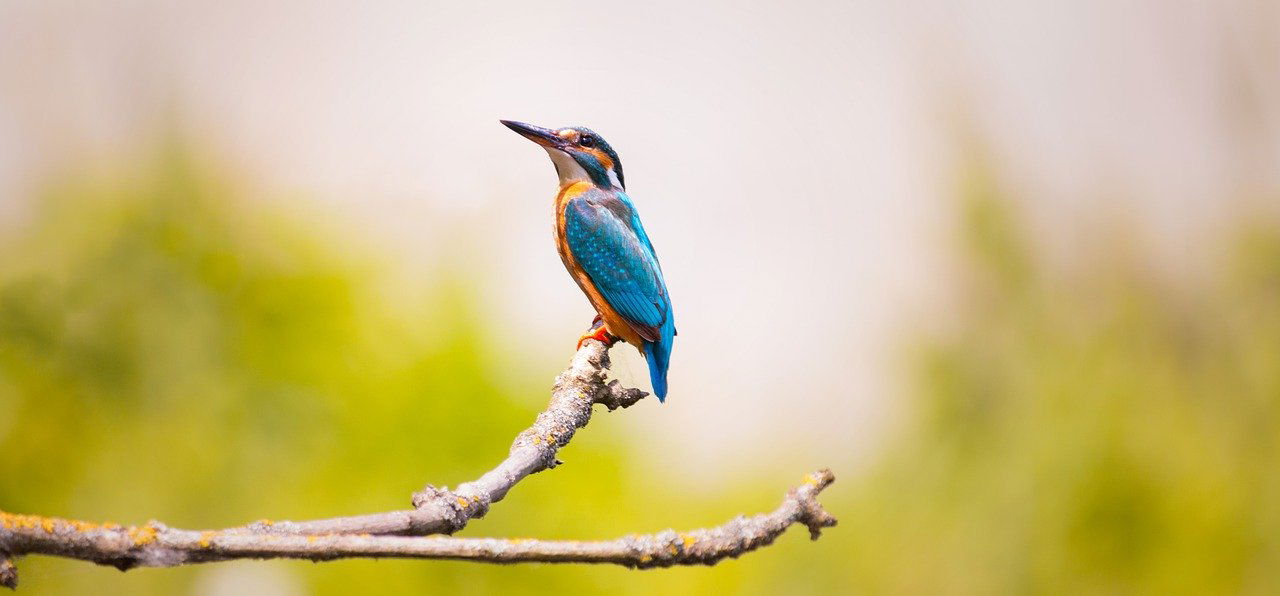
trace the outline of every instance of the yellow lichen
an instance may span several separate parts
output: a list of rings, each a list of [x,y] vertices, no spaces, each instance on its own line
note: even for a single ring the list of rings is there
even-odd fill
[[[0,519],[0,521],[5,529],[23,529],[26,525],[26,516],[22,515],[5,513]]]
[[[816,485],[818,481],[816,477],[811,473],[806,475],[804,478],[803,483],[807,485]]]
[[[211,545],[211,541],[213,537],[218,533],[214,531],[205,531],[201,533],[201,535],[198,544],[200,548],[209,548]]]
[[[680,536],[684,549],[687,549],[691,546],[696,543],[696,538],[688,534],[681,533]]]
[[[456,498],[456,501],[459,506],[464,508],[468,507],[469,503],[467,499],[460,496]]]
[[[642,554],[639,560],[641,564],[646,563],[651,562],[652,558],[649,554]]]
[[[40,530],[51,535],[59,530],[64,531],[86,532],[104,529],[116,530],[121,527],[115,523],[100,524],[85,521],[33,515],[16,514],[0,511],[0,527],[11,530]]]
[[[257,521],[258,524],[266,526],[271,526],[275,523],[271,520],[269,519],[261,519]]]
[[[56,524],[65,523],[65,520],[33,515],[15,514],[4,512],[0,512],[0,524],[6,529],[28,530],[43,529],[47,532],[52,532]]]
[[[307,535],[305,540],[309,543],[314,543],[320,538],[316,535]]]
[[[129,537],[132,539],[135,546],[144,546],[155,542],[157,538],[157,528],[150,524],[142,526],[130,528],[128,532]]]

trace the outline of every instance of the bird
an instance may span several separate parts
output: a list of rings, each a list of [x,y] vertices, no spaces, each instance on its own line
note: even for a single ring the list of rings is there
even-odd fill
[[[642,223],[638,211],[626,191],[622,165],[617,153],[600,135],[585,127],[545,128],[511,120],[499,122],[545,149],[556,169],[560,187],[555,199],[554,238],[562,263],[598,313],[588,331],[578,339],[578,348],[588,339],[597,339],[610,347],[619,339],[635,347],[646,359],[654,394],[664,403],[668,391],[667,374],[676,330],[672,305],[659,260]]]

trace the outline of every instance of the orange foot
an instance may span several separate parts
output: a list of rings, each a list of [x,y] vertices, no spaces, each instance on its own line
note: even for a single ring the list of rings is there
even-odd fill
[[[609,333],[603,324],[601,317],[597,315],[594,320],[592,325],[588,332],[580,336],[575,349],[581,349],[583,343],[589,339],[594,339],[602,342],[607,346],[611,346],[620,339]]]

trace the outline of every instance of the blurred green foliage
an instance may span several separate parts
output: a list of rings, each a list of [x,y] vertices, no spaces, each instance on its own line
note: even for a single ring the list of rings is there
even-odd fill
[[[263,517],[300,518],[401,508],[425,480],[455,483],[476,475],[503,455],[511,439],[544,401],[550,375],[503,388],[495,379],[520,378],[518,364],[489,345],[467,281],[446,269],[420,307],[400,307],[381,293],[377,265],[344,254],[342,242],[263,207],[238,200],[241,193],[198,168],[184,151],[169,149],[154,167],[106,181],[82,182],[52,191],[31,230],[6,241],[0,275],[0,454],[0,502],[8,510],[137,523],[141,514],[190,527],[218,527]],[[192,585],[202,569],[120,574],[42,557],[23,561],[24,591],[167,593]],[[367,562],[328,566],[296,565],[311,588],[346,594],[371,578],[390,586],[450,585],[472,572],[456,565],[379,565]],[[617,498],[617,482],[609,482],[611,448],[576,458],[606,481],[593,491]],[[523,506],[546,512],[550,526],[573,521],[573,509],[536,494]],[[590,502],[571,504],[590,512]]]
[[[504,456],[512,440],[546,404],[552,379],[571,354],[572,336],[545,368],[546,358],[510,352],[477,309],[484,287],[464,263],[441,263],[432,274],[431,289],[419,300],[395,281],[376,255],[352,255],[352,241],[266,201],[245,201],[245,193],[175,142],[145,167],[101,179],[72,181],[43,196],[31,224],[0,243],[6,257],[0,264],[0,509],[135,524],[151,518],[188,528],[224,527],[258,519],[302,519],[403,508],[424,482],[453,485],[480,475]],[[374,561],[236,563],[127,573],[49,557],[27,557],[19,562],[23,594],[391,593],[451,590],[469,593],[562,592],[647,593],[711,587],[742,591],[745,569],[733,561],[718,567],[643,573],[602,566],[487,566],[456,562]],[[805,470],[793,470],[752,487],[694,494],[648,482],[636,470],[645,454],[627,453],[621,440],[625,417],[601,415],[562,455],[569,464],[527,480],[485,518],[471,523],[467,535],[558,538],[611,538],[630,533],[719,524],[734,513],[771,510]],[[811,553],[799,535],[786,537],[784,544]]]
[[[814,545],[797,529],[766,550],[715,567],[638,572],[604,567],[486,566],[452,562],[380,561],[236,563],[168,570],[117,571],[39,556],[20,561],[24,593],[124,594],[305,592],[342,594],[375,592],[846,593],[1270,593],[1280,581],[1280,234],[1265,226],[1241,231],[1215,279],[1187,286],[1158,278],[1118,244],[1101,259],[1083,258],[1071,274],[1040,267],[1007,205],[987,179],[977,175],[964,189],[964,287],[951,312],[956,328],[920,348],[902,425],[867,469],[844,471],[823,500],[842,522]],[[148,516],[186,527],[219,527],[261,518],[300,519],[403,507],[422,482],[455,484],[481,473],[504,453],[512,437],[543,406],[554,369],[534,369],[493,341],[475,304],[484,287],[460,265],[441,264],[430,294],[414,301],[392,297],[377,257],[351,256],[341,235],[254,202],[172,146],[153,166],[108,180],[82,181],[52,190],[31,226],[4,242],[0,273],[0,509],[129,523]],[[626,417],[602,416],[564,454],[570,464],[526,481],[467,535],[591,538],[721,523],[730,513],[770,510],[803,470],[767,475],[698,495],[644,480],[641,458],[617,440]]]
[[[957,330],[922,351],[908,427],[861,490],[841,529],[857,540],[848,558],[853,584],[870,593],[1005,594],[1009,593],[1270,594],[1280,588],[1280,260],[1280,233],[1259,224],[1240,232],[1225,251],[1209,246],[1192,250],[1219,252],[1221,267],[1206,280],[1167,279],[1144,268],[1122,238],[1101,238],[1096,245],[1079,247],[1080,260],[1066,273],[1040,266],[995,185],[979,171],[964,187],[965,290],[956,305]]]

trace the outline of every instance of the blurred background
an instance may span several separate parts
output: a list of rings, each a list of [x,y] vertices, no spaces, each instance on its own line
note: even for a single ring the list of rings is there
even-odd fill
[[[279,594],[387,592],[836,593],[1276,593],[1280,580],[1280,9],[1272,2],[922,2],[510,3],[481,9],[460,3],[197,2],[0,1],[0,509],[80,518],[201,528],[402,508],[424,482],[455,485],[487,470],[539,410],[593,312],[560,266],[550,239],[555,176],[544,153],[496,123],[499,118],[596,128],[620,151],[633,195],[662,259],[680,322],[668,400],[598,417],[561,455],[567,465],[529,479],[465,535],[588,539],[706,525],[773,508],[806,471],[830,465],[839,479],[822,499],[841,522],[815,544],[797,529],[769,548],[711,568],[657,570],[391,561],[241,563],[127,572],[36,556],[20,561],[25,594]],[[644,362],[626,346],[614,350],[618,378],[647,388]]]

